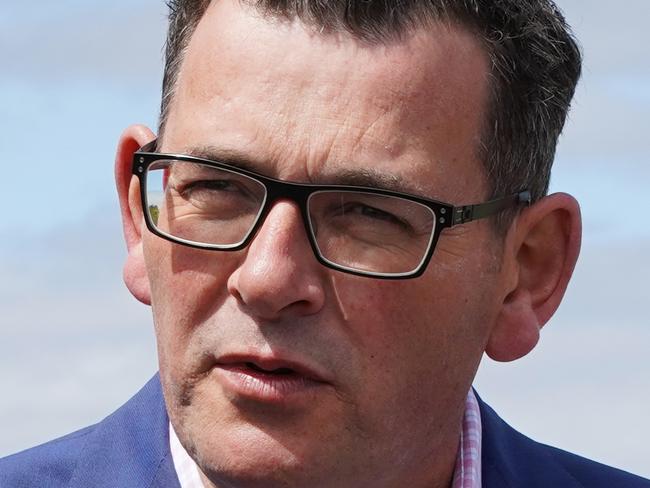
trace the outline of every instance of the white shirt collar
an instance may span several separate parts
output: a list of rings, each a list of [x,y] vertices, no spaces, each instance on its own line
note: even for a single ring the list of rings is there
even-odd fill
[[[174,466],[181,488],[205,488],[203,484],[199,473],[199,469],[197,465],[187,452],[180,442],[171,423],[169,423],[169,428],[170,448]]]

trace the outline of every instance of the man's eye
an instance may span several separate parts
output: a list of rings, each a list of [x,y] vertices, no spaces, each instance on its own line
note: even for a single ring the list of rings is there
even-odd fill
[[[409,225],[398,217],[391,213],[372,206],[361,203],[347,203],[341,210],[341,215],[356,215],[384,223],[397,225],[401,227],[406,227]]]
[[[184,194],[187,192],[200,191],[204,190],[209,191],[241,191],[238,187],[227,180],[197,180],[199,181],[190,182],[183,185],[180,193]]]
[[[223,200],[224,199],[232,200],[233,198],[242,199],[255,199],[247,187],[239,182],[226,179],[208,179],[185,182],[183,182],[175,188],[176,192],[183,198],[187,200],[200,201],[213,201],[217,199]]]

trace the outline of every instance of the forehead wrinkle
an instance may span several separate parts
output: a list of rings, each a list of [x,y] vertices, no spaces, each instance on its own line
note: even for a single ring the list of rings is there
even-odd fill
[[[386,134],[386,138],[380,137],[382,130],[381,123],[391,116],[399,120],[402,111],[405,104],[402,97],[398,96],[393,104],[383,103],[379,100],[373,101],[373,105],[380,110],[374,117],[356,136],[351,145],[351,151],[353,155],[357,151],[362,151],[367,140],[377,143],[377,145],[385,149],[387,142],[394,145],[392,139],[392,134]],[[378,131],[380,134],[376,134]],[[389,139],[386,141],[383,139]]]
[[[370,49],[344,38],[333,51],[331,39],[311,35],[310,63],[297,62],[289,50],[276,50],[277,60],[262,56],[253,45],[242,46],[241,39],[219,40],[221,56],[205,56],[205,49],[194,48],[198,68],[208,69],[204,57],[215,60],[203,78],[211,79],[210,86],[194,87],[195,105],[214,105],[218,97],[226,116],[238,112],[239,121],[246,121],[243,128],[236,126],[226,134],[226,140],[245,150],[245,158],[237,162],[259,173],[295,180],[320,181],[338,178],[337,170],[354,163],[367,167],[374,165],[389,173],[392,167],[402,168],[401,177],[425,184],[423,174],[438,186],[452,186],[439,176],[454,166],[456,160],[470,159],[460,151],[446,150],[450,140],[448,123],[476,112],[478,103],[467,103],[475,98],[465,92],[448,92],[458,79],[474,73],[462,68],[447,69],[447,65],[476,46],[455,43],[465,32],[438,32],[416,31],[402,42]],[[204,117],[207,128],[197,139],[210,140],[223,129]],[[431,183],[427,191],[411,187],[410,193],[429,195],[435,189]],[[267,23],[257,29],[270,43],[277,40],[266,32]],[[237,55],[224,65],[224,53],[233,53],[237,47]],[[450,192],[448,188],[439,190],[448,201]],[[394,186],[389,179],[379,181],[382,186]],[[274,35],[288,34],[284,29],[274,30]],[[357,58],[358,66],[353,68],[349,58]],[[302,77],[306,68],[311,68],[309,78]],[[381,81],[381,85],[369,84],[369,80]],[[252,135],[257,142],[248,147]],[[198,110],[198,115],[208,114],[207,110]],[[253,112],[251,99],[257,103]],[[215,79],[212,70],[221,74]],[[188,75],[188,81],[198,78]],[[230,84],[222,86],[224,78]],[[331,168],[327,175],[319,175]]]

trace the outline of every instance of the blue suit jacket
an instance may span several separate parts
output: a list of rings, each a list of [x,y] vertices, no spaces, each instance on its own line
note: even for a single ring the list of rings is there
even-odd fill
[[[59,439],[0,460],[0,488],[38,487],[57,488],[61,487],[80,488],[102,487],[111,488],[180,488],[169,449],[168,419],[164,404],[158,376],[156,376],[126,404],[101,422]],[[500,419],[492,409],[479,400],[483,427],[482,463],[484,488],[586,488],[650,488],[650,481],[626,473],[533,441],[517,432]]]

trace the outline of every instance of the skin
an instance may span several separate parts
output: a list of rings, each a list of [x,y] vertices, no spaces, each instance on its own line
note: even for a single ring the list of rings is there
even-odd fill
[[[130,177],[131,154],[155,136],[146,128],[134,125],[123,134],[117,152],[116,175],[129,254],[125,267],[125,281],[133,295],[153,308],[163,389],[170,419],[181,441],[199,465],[207,487],[309,486],[316,487],[445,487],[451,484],[465,399],[484,351],[500,361],[523,356],[535,346],[541,327],[558,307],[577,258],[580,238],[579,207],[569,195],[556,194],[523,211],[503,240],[497,239],[486,220],[445,230],[424,276],[413,280],[385,281],[342,274],[319,265],[310,249],[298,209],[288,201],[277,202],[248,249],[237,252],[209,252],[176,245],[150,234],[143,225],[137,178]],[[179,153],[209,147],[219,153],[236,152],[263,174],[295,182],[343,183],[343,173],[370,171],[392,176],[411,192],[458,205],[484,201],[488,187],[476,152],[487,100],[487,56],[471,35],[456,27],[438,26],[415,32],[402,41],[382,46],[365,46],[348,37],[317,34],[299,23],[267,22],[237,2],[213,2],[190,41],[160,151]],[[328,385],[296,401],[274,404],[244,400],[226,388],[215,373],[215,356],[240,352],[296,357],[321,373]]]

